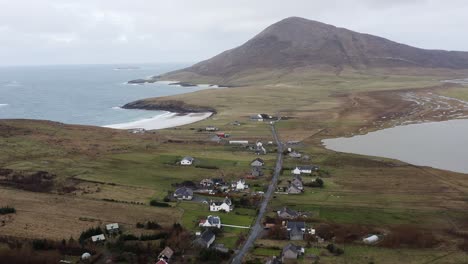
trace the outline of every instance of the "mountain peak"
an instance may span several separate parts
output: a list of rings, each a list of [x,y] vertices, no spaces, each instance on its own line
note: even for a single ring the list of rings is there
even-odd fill
[[[345,68],[364,70],[379,68],[389,69],[397,67],[468,69],[468,52],[452,52],[437,50],[424,50],[395,42],[379,37],[360,33],[320,22],[298,17],[288,17],[268,27],[257,35],[239,47],[224,52],[208,60],[196,64],[189,68],[178,71],[176,73],[186,72],[192,75],[209,76],[226,79],[256,71],[262,70],[271,71],[290,71],[297,68],[313,68],[339,72]]]

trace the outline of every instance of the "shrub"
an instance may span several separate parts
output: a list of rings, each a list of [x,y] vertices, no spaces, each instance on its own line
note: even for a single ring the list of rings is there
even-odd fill
[[[311,182],[306,184],[306,186],[316,188],[323,188],[324,184],[324,181],[320,178],[316,178],[315,181]]]
[[[155,240],[164,239],[168,238],[168,233],[162,232],[158,234],[155,234],[141,235],[140,238],[141,241]]]
[[[140,239],[136,236],[132,234],[123,234],[125,235],[121,235],[119,238],[119,240],[124,241],[131,241],[138,240]]]
[[[339,256],[337,255],[342,255],[344,252],[344,250],[340,248],[339,248],[333,244],[328,244],[330,245],[326,245],[328,246],[326,247],[329,252],[333,254]]]
[[[38,250],[50,250],[55,248],[54,242],[53,241],[49,241],[45,239],[35,239],[32,241],[32,245],[33,249]]]
[[[200,261],[206,262],[215,261],[219,264],[220,260],[226,260],[230,258],[230,254],[229,253],[225,253],[212,249],[202,249],[199,254],[198,259]]]
[[[161,224],[160,226],[157,222],[148,221],[146,224],[146,229],[159,229],[161,228]]]
[[[197,168],[208,169],[216,170],[220,168],[219,167],[211,165],[208,165],[198,164],[194,166]]]
[[[171,206],[167,203],[162,202],[158,202],[158,201],[154,199],[150,201],[150,205],[152,206],[159,207],[169,207]]]
[[[0,210],[0,215],[2,215],[16,213],[16,209],[12,207],[7,206],[5,207],[1,207]]]

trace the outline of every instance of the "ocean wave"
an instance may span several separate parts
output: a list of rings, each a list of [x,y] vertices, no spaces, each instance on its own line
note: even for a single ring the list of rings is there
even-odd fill
[[[119,106],[113,106],[115,107],[111,107],[111,109],[118,110],[122,110],[124,109]]]
[[[1,104],[0,102],[0,107],[8,106],[10,104]]]

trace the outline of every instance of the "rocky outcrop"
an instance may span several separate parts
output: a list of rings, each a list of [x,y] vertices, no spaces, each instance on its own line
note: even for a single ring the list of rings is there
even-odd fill
[[[179,100],[169,100],[147,99],[143,99],[126,104],[121,108],[128,109],[136,109],[153,110],[166,111],[183,114],[192,113],[196,113],[209,112],[216,113],[215,109],[211,107],[191,105]]]

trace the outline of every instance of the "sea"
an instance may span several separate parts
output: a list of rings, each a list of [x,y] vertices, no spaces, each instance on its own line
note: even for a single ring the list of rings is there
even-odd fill
[[[30,119],[49,120],[71,124],[103,126],[136,121],[154,117],[167,113],[162,111],[128,110],[120,108],[125,104],[140,99],[173,95],[192,92],[208,88],[206,87],[183,87],[160,83],[137,85],[126,84],[130,80],[149,77],[188,66],[187,64],[146,64],[136,65],[123,64],[119,65],[69,65],[0,67],[0,119]]]

